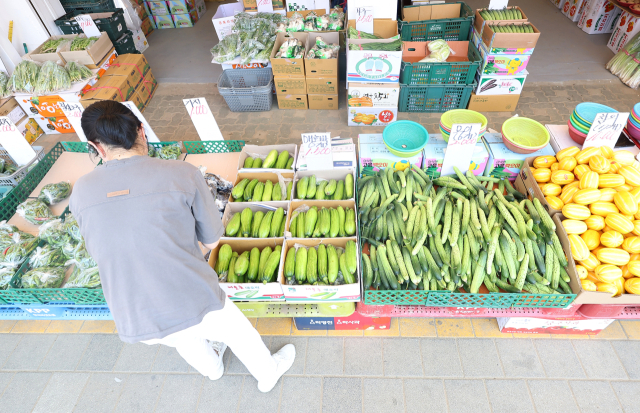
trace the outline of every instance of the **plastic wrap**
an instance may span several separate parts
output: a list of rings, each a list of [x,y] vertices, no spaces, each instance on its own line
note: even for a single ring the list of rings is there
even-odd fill
[[[227,36],[210,50],[213,56],[213,60],[219,63],[223,63],[234,59],[238,54],[238,49],[237,49],[239,37],[237,33],[232,33]]]
[[[37,247],[36,250],[29,259],[29,264],[31,268],[50,267],[64,267],[66,262],[69,261],[60,248],[56,248],[48,244],[42,247]]]
[[[69,182],[62,181],[57,183],[52,183],[44,185],[38,197],[38,199],[48,205],[53,205],[65,199],[70,195],[71,191],[71,186]]]
[[[10,282],[15,273],[15,269],[9,268],[0,268],[0,290],[5,290],[9,288],[10,288]]]
[[[54,218],[55,218],[47,205],[43,202],[37,199],[29,199],[17,206],[16,213],[29,222],[36,225],[40,225]]]
[[[205,180],[210,189],[222,218],[225,208],[233,188],[233,184],[216,174],[206,173],[205,168],[201,166],[200,169],[203,174]]]
[[[38,241],[37,237],[32,239],[23,241],[12,245],[6,249],[3,258],[3,260],[0,264],[1,267],[17,268],[26,261],[29,255],[37,247]]]
[[[278,58],[301,58],[304,54],[305,49],[302,43],[299,39],[294,38],[290,38],[283,42],[278,51],[275,57]]]
[[[84,268],[84,269],[76,265],[73,272],[66,283],[65,282],[64,288],[100,288],[101,284],[98,267]]]
[[[90,69],[88,69],[85,65],[72,61],[71,61],[66,64],[65,68],[67,71],[71,82],[74,83],[90,78],[94,75],[93,74]]]
[[[69,239],[69,241],[60,247],[60,248],[65,256],[66,257],[70,260],[74,259],[76,251],[78,248],[82,243],[74,240],[73,239]]]
[[[46,242],[53,247],[60,248],[67,243],[71,242],[71,237],[65,229],[64,225],[60,219],[54,219],[49,221],[42,225],[39,229],[39,238]]]
[[[154,157],[165,160],[177,160],[181,154],[181,148],[179,144],[172,144],[168,145],[164,145],[160,148],[155,150]]]
[[[9,77],[5,72],[1,71],[0,72],[0,99],[3,99],[11,95],[12,93],[11,89],[9,87]]]
[[[77,221],[73,215],[68,215],[65,219],[63,226],[63,230],[69,234],[73,240],[80,242],[84,240],[80,232],[79,226]]]
[[[79,244],[75,252],[73,260],[76,265],[84,269],[95,267],[97,267],[97,263],[95,261],[90,255],[86,249],[84,242]]]
[[[70,51],[81,51],[85,50],[93,45],[100,37],[91,37],[87,38],[84,34],[82,34],[73,39],[70,45]]]
[[[16,67],[9,81],[9,86],[13,92],[33,93],[38,77],[40,66],[33,61],[23,60]]]
[[[68,73],[65,68],[52,61],[45,61],[43,64],[39,72],[36,84],[33,92],[38,95],[42,95],[48,93],[67,90],[71,87],[71,81]]]
[[[323,59],[338,58],[339,50],[340,49],[339,45],[327,43],[322,37],[317,37],[314,45],[307,54],[306,59]]]
[[[60,288],[65,278],[65,267],[40,267],[42,268],[33,269],[23,275],[21,280],[23,288]]]
[[[3,222],[0,222],[0,234],[7,233],[12,234],[16,232],[19,232],[19,230],[16,226],[9,224],[5,221],[1,221]]]

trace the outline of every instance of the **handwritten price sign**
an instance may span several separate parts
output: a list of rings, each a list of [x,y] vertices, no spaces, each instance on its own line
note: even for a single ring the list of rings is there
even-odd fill
[[[142,122],[146,137],[148,142],[160,142],[159,138],[156,135],[145,118],[137,107],[134,102],[127,101],[120,103],[126,106],[135,114],[138,119]]]
[[[202,98],[183,99],[184,104],[199,135],[201,140],[224,140],[224,139],[206,100],[207,99],[200,97]]]
[[[330,133],[310,133],[306,134],[302,134],[302,156],[306,157],[307,166],[309,170],[320,170],[333,169],[333,159],[331,149],[331,144]]]
[[[373,8],[370,4],[366,6],[356,8],[356,29],[368,33],[373,34]]]
[[[100,37],[101,34],[94,21],[90,16],[85,14],[86,15],[79,15],[74,18],[87,37]]]
[[[83,108],[81,104],[76,102],[59,102],[58,105],[73,128],[81,141],[88,142],[86,137],[81,126],[81,119],[83,111]]]
[[[7,117],[0,117],[0,144],[9,154],[14,161],[19,165],[24,165],[31,161],[36,155],[35,151],[18,130],[14,123]]]
[[[274,11],[273,8],[272,0],[257,0],[257,11],[260,12],[270,12],[272,13]]]
[[[450,135],[442,167],[441,175],[449,175],[455,173],[454,166],[458,168],[463,172],[467,172],[480,132],[481,124],[454,124]]]
[[[596,116],[583,145],[583,148],[607,146],[613,149],[622,131],[627,123],[629,113],[598,113]]]

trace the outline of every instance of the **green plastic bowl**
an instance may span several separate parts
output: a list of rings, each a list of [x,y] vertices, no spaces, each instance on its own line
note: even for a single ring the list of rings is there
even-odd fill
[[[411,157],[417,155],[422,150],[429,140],[429,135],[426,129],[421,125],[413,121],[401,120],[392,123],[384,128],[383,135],[383,141],[391,153],[399,157]]]

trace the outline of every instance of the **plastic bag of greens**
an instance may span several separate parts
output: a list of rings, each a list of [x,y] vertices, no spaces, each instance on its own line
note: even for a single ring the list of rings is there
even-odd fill
[[[69,182],[64,182],[52,183],[44,185],[38,197],[38,199],[48,205],[53,205],[65,199],[70,195],[71,191],[71,186]]]
[[[86,268],[81,268],[76,266],[73,272],[66,283],[65,282],[64,288],[100,288],[101,284],[98,267]]]
[[[95,267],[98,265],[95,261],[90,255],[86,249],[84,242],[79,244],[76,250],[75,249],[74,261],[77,265],[83,268],[88,268]]]
[[[72,239],[70,239],[67,243],[61,246],[60,248],[67,259],[71,260],[74,259],[76,251],[82,243],[76,241]]]
[[[64,68],[52,61],[46,61],[42,66],[38,75],[37,81],[33,92],[39,95],[68,89],[72,86],[68,72]]]
[[[87,49],[93,45],[100,37],[91,37],[87,38],[86,35],[82,34],[73,39],[70,46],[70,51],[82,51]]]
[[[16,172],[18,168],[16,165],[11,163],[7,164],[5,163],[4,173],[10,175]]]
[[[23,288],[60,288],[64,280],[66,269],[65,267],[40,267],[42,268],[32,269],[22,276],[21,282]]]
[[[56,248],[48,244],[43,247],[37,247],[36,250],[29,259],[29,264],[31,268],[50,267],[64,267],[68,260],[60,248]]]
[[[265,45],[254,39],[250,39],[243,44],[240,51],[241,60],[241,64],[247,64],[258,55],[260,51],[265,49]]]
[[[38,241],[37,237],[32,239],[17,243],[12,245],[7,249],[5,251],[4,255],[3,260],[0,264],[1,267],[17,268],[26,261],[29,255],[37,247]]]
[[[275,57],[286,58],[300,58],[302,53],[304,53],[304,47],[299,39],[294,38],[290,38],[282,43],[279,49],[278,53]]]
[[[288,19],[286,30],[288,32],[299,32],[304,30],[304,20],[301,14],[296,12],[291,16]]]
[[[74,83],[90,78],[94,75],[93,74],[90,69],[88,69],[85,65],[78,63],[74,61],[71,61],[66,64],[65,68],[69,75],[71,82]]]
[[[226,37],[211,49],[211,52],[213,56],[213,60],[219,63],[223,63],[234,59],[239,53],[238,48],[238,44],[239,36],[236,32],[226,36]]]
[[[176,143],[176,144],[163,145],[160,149],[156,149],[156,157],[160,159],[169,160],[177,160],[181,154],[181,149],[180,145]]]
[[[11,268],[0,268],[0,290],[5,290],[9,288],[10,288],[10,284],[9,284],[15,273],[15,269]]]
[[[0,222],[0,233],[7,233],[12,234],[19,231],[19,230],[16,226],[9,224],[5,221],[1,221],[3,222]]]
[[[315,22],[316,29],[319,31],[325,31],[329,30],[329,25],[332,19],[329,14],[324,14],[324,15],[316,17]]]
[[[344,16],[340,17],[336,17],[332,16],[329,19],[326,30],[331,31],[338,31],[343,29],[344,25],[343,20],[344,20]]]
[[[33,93],[38,78],[38,74],[40,70],[40,66],[33,61],[23,60],[16,67],[9,81],[9,86],[13,92]]]
[[[28,200],[18,205],[16,212],[18,215],[22,217],[29,222],[36,225],[40,225],[54,218],[55,218],[52,213],[48,206],[43,202],[37,199],[28,199]]]
[[[71,241],[71,235],[67,232],[65,227],[61,220],[62,219],[54,219],[49,221],[42,225],[39,229],[39,238],[43,240],[53,247],[59,248]]]
[[[65,219],[63,226],[63,230],[70,235],[72,239],[80,242],[84,240],[80,232],[79,226],[77,221],[73,215],[68,215]]]
[[[5,72],[1,71],[0,72],[0,99],[3,99],[11,95],[12,93],[9,87],[9,77]]]
[[[330,16],[336,18],[344,19],[345,14],[344,13],[340,8],[336,7],[335,7],[331,9],[329,13]]]
[[[155,157],[156,153],[155,147],[152,145],[148,144],[148,156],[151,157]]]

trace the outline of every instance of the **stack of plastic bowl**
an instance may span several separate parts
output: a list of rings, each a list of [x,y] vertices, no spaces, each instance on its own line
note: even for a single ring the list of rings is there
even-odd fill
[[[390,123],[383,131],[383,139],[384,143],[391,153],[399,157],[406,158],[417,155],[422,150],[429,140],[429,135],[426,129],[421,125],[412,121],[403,120]]]
[[[443,138],[447,143],[451,132],[451,129],[454,124],[468,124],[481,123],[481,128],[479,138],[483,136],[487,129],[487,120],[485,116],[478,112],[465,109],[456,109],[445,112],[441,117],[440,124],[440,129]]]
[[[512,117],[503,123],[502,128],[502,135],[503,143],[513,152],[521,154],[528,154],[533,153],[543,148],[549,143],[550,137],[549,133],[546,128],[538,122],[528,118],[520,117]]]
[[[617,113],[616,110],[601,104],[590,102],[584,102],[577,105],[570,117],[568,122],[569,134],[573,141],[581,145],[585,143],[584,142],[595,118],[598,113]]]
[[[633,109],[630,114],[627,125],[627,131],[630,136],[636,140],[640,142],[640,102],[639,104],[634,105]]]

